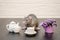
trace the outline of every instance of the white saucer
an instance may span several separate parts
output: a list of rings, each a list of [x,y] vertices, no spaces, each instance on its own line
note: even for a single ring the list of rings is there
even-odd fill
[[[24,32],[25,34],[32,35],[36,34],[38,32],[33,31],[35,32]]]

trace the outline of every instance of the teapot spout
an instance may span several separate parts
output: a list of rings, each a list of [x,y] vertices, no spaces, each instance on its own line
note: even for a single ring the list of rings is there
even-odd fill
[[[19,23],[16,24],[19,25]]]

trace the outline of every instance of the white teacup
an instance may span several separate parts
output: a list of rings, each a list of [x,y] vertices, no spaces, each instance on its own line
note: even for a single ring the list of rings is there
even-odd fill
[[[27,34],[32,35],[37,33],[34,29],[34,27],[28,27],[26,31],[25,30],[25,34]]]

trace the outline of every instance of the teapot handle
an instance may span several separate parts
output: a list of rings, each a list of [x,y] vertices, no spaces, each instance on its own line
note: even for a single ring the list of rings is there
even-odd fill
[[[7,30],[9,30],[9,24],[6,25]]]

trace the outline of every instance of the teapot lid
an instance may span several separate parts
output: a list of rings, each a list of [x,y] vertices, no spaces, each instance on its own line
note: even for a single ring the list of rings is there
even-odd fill
[[[16,22],[12,21],[10,23],[12,24]]]

